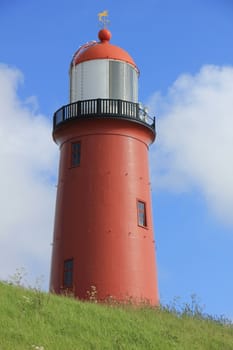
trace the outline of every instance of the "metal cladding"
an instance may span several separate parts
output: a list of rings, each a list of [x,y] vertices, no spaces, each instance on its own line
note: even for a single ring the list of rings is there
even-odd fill
[[[98,300],[115,299],[119,301],[130,301],[134,303],[147,302],[155,306],[159,304],[155,255],[155,246],[153,230],[148,157],[148,149],[155,137],[155,131],[154,124],[149,123],[146,115],[142,119],[139,106],[134,96],[127,101],[123,97],[115,100],[109,97],[99,95],[98,83],[92,93],[92,100],[81,99],[63,107],[54,114],[54,125],[53,136],[54,140],[60,147],[60,159],[53,246],[51,273],[50,290],[58,294],[71,292],[80,299],[89,299],[93,292]],[[110,40],[111,33],[105,29],[98,34],[102,44]],[[102,74],[102,80],[109,79],[109,75]],[[78,61],[76,56],[75,64],[80,64],[86,61]],[[125,64],[132,67],[132,63],[125,60]],[[96,56],[89,59],[96,62]],[[106,61],[107,57],[97,58]],[[134,83],[132,79],[132,88]]]

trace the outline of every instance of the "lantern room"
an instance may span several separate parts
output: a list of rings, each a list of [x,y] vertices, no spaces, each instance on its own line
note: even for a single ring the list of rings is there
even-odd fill
[[[81,46],[74,55],[70,67],[70,103],[83,100],[95,99],[99,98],[104,99],[118,99],[138,103],[138,81],[139,71],[132,57],[124,50],[117,46],[110,44],[111,33],[106,29],[99,30],[99,42],[92,41]]]

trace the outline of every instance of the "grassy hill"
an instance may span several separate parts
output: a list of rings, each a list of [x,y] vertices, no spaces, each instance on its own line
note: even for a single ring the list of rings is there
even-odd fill
[[[61,297],[43,293],[38,290],[31,290],[20,287],[13,286],[0,282],[0,350],[72,350],[125,349],[129,350],[137,349],[148,350],[152,349],[161,350],[172,349],[193,350],[205,349],[212,350],[233,350],[233,326],[219,322],[195,316],[189,316],[185,313],[178,315],[165,309],[155,309],[147,307],[135,308],[131,306],[121,306],[103,305],[87,302],[81,302],[68,297]]]

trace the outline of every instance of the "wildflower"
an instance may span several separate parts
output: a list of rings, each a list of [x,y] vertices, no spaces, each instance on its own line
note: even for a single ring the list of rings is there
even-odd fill
[[[43,346],[32,345],[32,348],[36,350],[45,350]]]

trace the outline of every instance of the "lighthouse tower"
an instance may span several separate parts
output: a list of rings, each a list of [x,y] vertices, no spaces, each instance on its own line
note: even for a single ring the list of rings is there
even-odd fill
[[[148,157],[149,146],[155,139],[155,124],[153,119],[148,116],[147,112],[138,102],[138,81],[139,71],[133,59],[126,51],[110,43],[111,33],[106,29],[101,29],[98,34],[99,41],[85,44],[74,54],[70,67],[70,103],[57,110],[54,115],[53,138],[60,149],[60,158],[52,258],[50,290],[59,294],[69,291],[81,299],[88,299],[88,292],[95,290],[97,299],[102,300],[110,297],[120,301],[130,299],[136,303],[147,300],[152,305],[158,305],[158,293],[153,230]]]

